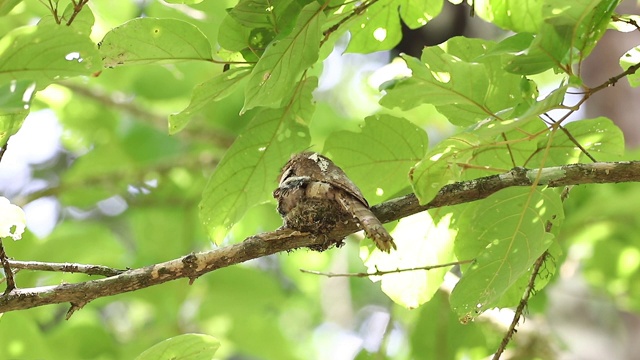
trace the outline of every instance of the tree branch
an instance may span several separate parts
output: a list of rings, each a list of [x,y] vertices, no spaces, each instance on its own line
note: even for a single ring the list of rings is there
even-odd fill
[[[32,261],[18,261],[9,259],[7,262],[10,267],[14,269],[20,269],[38,271],[65,272],[68,273],[83,273],[89,275],[98,275],[107,277],[119,275],[125,271],[100,265],[90,265],[71,263],[56,263]]]
[[[128,270],[114,276],[78,283],[20,289],[14,289],[0,297],[0,313],[52,304],[70,302],[72,306],[67,316],[94,299],[129,292],[183,278],[188,278],[192,281],[198,277],[214,270],[272,254],[304,247],[324,245],[327,239],[340,239],[359,230],[357,224],[351,222],[338,226],[326,237],[284,229],[252,236],[239,243],[210,251],[194,253],[169,261],[136,269]],[[539,175],[537,184],[553,187],[572,185],[598,183],[640,182],[640,161],[586,164],[577,164],[532,170],[517,168],[505,173],[452,184],[443,187],[434,199],[425,205],[420,205],[415,195],[411,194],[376,205],[371,209],[382,222],[393,221],[432,208],[464,203],[482,199],[504,188],[515,186],[531,186]]]

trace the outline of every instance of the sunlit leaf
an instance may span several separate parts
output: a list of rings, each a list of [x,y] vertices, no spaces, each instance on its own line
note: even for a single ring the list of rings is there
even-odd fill
[[[39,89],[56,80],[69,77],[91,74],[101,68],[101,60],[94,43],[86,36],[79,34],[67,26],[49,25],[42,26],[31,26],[13,29],[0,40],[0,83],[8,83],[12,80],[24,80],[35,81]]]
[[[624,136],[621,129],[608,118],[600,117],[593,119],[586,119],[569,123],[564,126],[566,132],[557,129],[554,134],[550,133],[539,140],[537,145],[539,150],[533,160],[535,164],[544,164],[544,166],[552,166],[591,161],[589,157],[577,146],[576,142],[593,157],[598,161],[620,161],[624,152]],[[551,143],[549,153],[545,156],[545,149],[549,140]]]
[[[538,31],[544,20],[542,16],[542,11],[545,1],[535,0],[526,0],[515,2],[507,0],[479,0],[474,2],[474,6],[475,12],[479,17],[491,22],[500,27],[516,32],[534,32]]]
[[[412,183],[414,191],[421,204],[425,204],[431,200],[443,186],[459,180],[465,164],[473,157],[473,151],[480,143],[479,139],[471,133],[467,133],[452,137],[443,141],[437,145],[430,151],[424,157],[410,172],[410,179]]]
[[[504,294],[518,281],[528,275],[531,266],[540,255],[552,245],[553,235],[545,231],[547,221],[564,216],[559,196],[552,190],[541,191],[524,188],[509,188],[492,195],[484,200],[466,205],[466,209],[461,215],[457,226],[458,234],[455,244],[455,251],[458,258],[466,259],[475,258],[475,262],[464,271],[461,279],[452,292],[451,306],[463,322],[469,321],[487,309],[497,306]],[[517,296],[515,302],[505,306],[513,306],[517,304]]]
[[[174,19],[138,18],[129,21],[120,26],[109,31],[100,43],[100,52],[106,67],[114,67],[122,65],[138,65],[158,62],[190,60],[212,61],[211,47],[208,39],[198,28],[189,23]]]
[[[14,110],[16,111],[6,112],[0,113],[0,146],[3,146],[7,143],[8,139],[18,131],[22,125],[29,112],[28,110]]]
[[[135,360],[211,360],[220,346],[220,342],[215,338],[211,336],[202,334],[183,334],[165,340],[151,347],[138,356]]]
[[[473,124],[482,119],[500,116],[500,112],[516,106],[523,101],[528,103],[532,102],[531,94],[535,88],[530,88],[523,93],[521,77],[501,71],[502,66],[500,58],[484,56],[495,44],[489,41],[456,37],[439,46],[426,47],[423,51],[421,60],[408,56],[402,56],[412,73],[412,77],[389,82],[382,87],[386,93],[379,103],[388,108],[398,107],[404,110],[410,109],[426,103],[435,105],[437,110],[444,115],[452,124],[464,126]]]
[[[640,47],[634,47],[621,56],[619,62],[621,67],[626,71],[632,66],[637,66],[640,62]],[[636,87],[640,86],[640,72],[637,71],[627,76],[626,77],[629,83],[632,87]]]
[[[379,115],[366,118],[360,134],[347,131],[337,132],[329,136],[325,142],[324,151],[329,154],[333,161],[340,166],[362,191],[365,197],[373,204],[395,195],[404,188],[409,186],[407,179],[409,169],[422,159],[428,147],[428,141],[426,132],[403,118],[398,118],[388,115]],[[377,174],[373,180],[371,174]]]
[[[231,228],[250,207],[264,202],[270,199],[272,190],[277,186],[275,182],[279,171],[291,154],[307,147],[310,141],[308,130],[304,123],[309,121],[314,109],[311,103],[311,92],[317,85],[317,78],[311,78],[297,86],[294,91],[296,95],[295,102],[283,109],[265,109],[257,113],[247,127],[229,149],[212,174],[204,190],[200,208],[200,217],[212,240],[217,243],[221,242]]]
[[[558,68],[572,64],[589,54],[606,29],[613,11],[619,0],[602,1],[596,0],[581,0],[572,2],[571,6],[555,2],[545,2],[542,8],[542,15],[544,19],[535,38],[529,48],[513,54],[512,58],[507,61],[505,69],[518,74],[536,74],[551,68]],[[571,49],[576,49],[579,56],[575,56]],[[513,13],[507,9],[506,14]],[[515,7],[521,7],[518,3]]]
[[[283,39],[271,42],[254,68],[246,85],[244,111],[248,110],[257,106],[268,106],[273,107],[279,105],[285,95],[290,91],[302,72],[317,61],[321,32],[321,26],[325,18],[322,7],[317,2],[313,2],[303,8],[299,16],[295,26],[291,33]]]
[[[453,240],[455,232],[449,229],[450,217],[444,217],[436,225],[427,211],[401,219],[395,228],[392,235],[399,249],[388,254],[375,250],[373,254],[364,256],[366,265],[369,272],[382,271],[391,271],[399,269],[416,268],[447,263],[454,261],[453,250]],[[375,281],[381,281],[381,288],[395,303],[410,309],[415,308],[430,300],[440,287],[449,268],[444,267],[435,269],[393,273],[378,277],[371,277]]]

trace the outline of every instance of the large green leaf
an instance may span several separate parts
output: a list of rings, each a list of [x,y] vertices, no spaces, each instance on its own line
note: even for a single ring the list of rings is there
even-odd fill
[[[514,107],[523,101],[528,103],[532,101],[530,94],[536,89],[530,87],[523,93],[521,77],[500,70],[502,66],[500,57],[484,56],[495,44],[487,41],[457,37],[439,46],[428,47],[424,49],[421,60],[408,56],[403,57],[412,73],[411,77],[390,82],[382,86],[386,93],[379,103],[388,108],[399,107],[404,110],[410,109],[426,103],[432,104],[455,125],[470,125],[482,119],[493,117],[500,118],[500,111]],[[514,94],[523,94],[515,97]]]
[[[129,21],[120,26],[113,29],[107,33],[99,45],[105,67],[114,67],[122,65],[137,65],[170,61],[193,60],[212,61],[211,47],[208,39],[198,28],[191,24],[180,20],[172,19],[138,18]]]
[[[265,109],[257,113],[247,127],[228,150],[210,178],[203,192],[203,197],[200,203],[200,217],[212,240],[219,244],[231,228],[250,207],[268,201],[271,190],[276,187],[277,174],[290,155],[307,147],[310,141],[308,130],[305,124],[310,120],[314,107],[311,103],[311,92],[317,85],[317,78],[311,78],[296,86],[293,102],[283,109]]]
[[[624,152],[624,136],[621,129],[608,118],[600,117],[593,119],[586,119],[569,123],[563,127],[570,135],[558,129],[553,134],[550,132],[539,140],[537,145],[538,150],[530,162],[536,166],[552,166],[591,161],[589,157],[577,146],[576,142],[598,161],[620,161]],[[549,153],[545,154],[545,150],[549,141],[552,142],[549,149]]]
[[[135,360],[209,360],[213,358],[221,343],[215,338],[211,336],[202,334],[183,334],[165,340],[148,349],[138,356]]]
[[[546,223],[551,220],[558,221],[564,214],[558,194],[553,189],[541,190],[525,188],[511,188],[500,191],[481,201],[467,204],[465,210],[459,216],[457,227],[458,233],[455,244],[456,256],[461,259],[475,259],[474,263],[465,270],[461,279],[452,292],[451,303],[453,309],[463,322],[467,322],[485,310],[499,305],[506,306],[515,306],[521,292],[507,304],[501,298],[518,282],[525,283],[531,267],[537,258],[552,245],[553,235],[545,231]]]
[[[424,212],[401,219],[393,231],[392,235],[399,249],[388,254],[375,249],[372,254],[366,254],[365,263],[369,272],[382,271],[392,271],[403,268],[416,268],[448,263],[455,260],[453,253],[453,240],[456,231],[450,230],[450,216],[443,217],[436,225],[428,212]],[[381,288],[394,302],[406,308],[413,309],[430,300],[443,283],[445,274],[451,269],[445,267],[434,269],[395,273],[387,274],[381,277],[372,277],[372,280],[381,282]],[[361,251],[361,255],[366,253]]]
[[[258,106],[265,106],[274,107],[279,106],[286,94],[290,92],[302,72],[317,61],[322,27],[325,17],[322,7],[317,2],[313,2],[303,8],[299,16],[295,26],[291,33],[283,39],[271,42],[254,68],[248,81],[245,93],[245,101],[243,112]]]
[[[391,0],[382,0],[374,2],[363,11],[356,9],[352,10],[358,14],[350,23],[351,36],[346,52],[362,53],[389,50],[398,44],[402,38],[402,32],[400,16],[408,27],[415,29],[422,26],[439,14],[442,8],[443,0],[405,0],[401,1]]]
[[[551,68],[559,68],[563,66],[571,65],[589,54],[606,29],[613,11],[619,0],[579,0],[569,4],[552,1],[546,1],[542,7],[542,14],[544,21],[541,25],[535,38],[529,47],[513,53],[511,58],[507,60],[505,69],[518,74],[536,74]],[[509,14],[514,11],[506,9]]]
[[[523,0],[515,2],[507,0],[478,0],[473,2],[475,11],[478,16],[496,25],[515,32],[534,32],[538,31],[543,22],[542,8],[546,1],[534,0]]]
[[[426,132],[405,119],[386,115],[378,115],[365,118],[365,124],[359,134],[348,131],[342,131],[331,134],[325,142],[324,151],[331,156],[332,160],[342,168],[361,190],[366,198],[373,204],[395,195],[403,189],[409,186],[407,176],[410,168],[422,159],[428,148],[428,141]],[[370,174],[377,174],[374,179]]]
[[[0,41],[0,84],[7,83],[13,80],[26,80],[36,82],[39,90],[57,79],[83,75],[88,75],[101,69],[101,63],[100,56],[93,42],[86,36],[78,33],[67,26],[51,25],[19,27],[5,35]]]

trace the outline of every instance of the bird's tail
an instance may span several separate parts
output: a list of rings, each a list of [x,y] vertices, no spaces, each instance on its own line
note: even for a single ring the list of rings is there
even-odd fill
[[[382,225],[378,218],[371,211],[371,210],[360,201],[351,196],[343,196],[338,196],[338,201],[345,210],[353,215],[358,221],[369,238],[371,238],[379,249],[384,252],[389,253],[392,247],[395,251],[397,247],[392,237]]]

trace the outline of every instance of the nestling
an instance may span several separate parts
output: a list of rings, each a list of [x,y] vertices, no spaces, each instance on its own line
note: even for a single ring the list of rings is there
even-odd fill
[[[279,187],[272,193],[278,202],[278,211],[284,220],[284,226],[292,229],[320,235],[328,233],[340,222],[345,222],[353,219],[363,228],[368,237],[372,239],[378,248],[384,252],[390,252],[391,248],[397,249],[393,239],[370,209],[368,203],[358,188],[346,175],[342,170],[326,157],[314,152],[304,152],[293,155],[283,168],[279,177]]]

